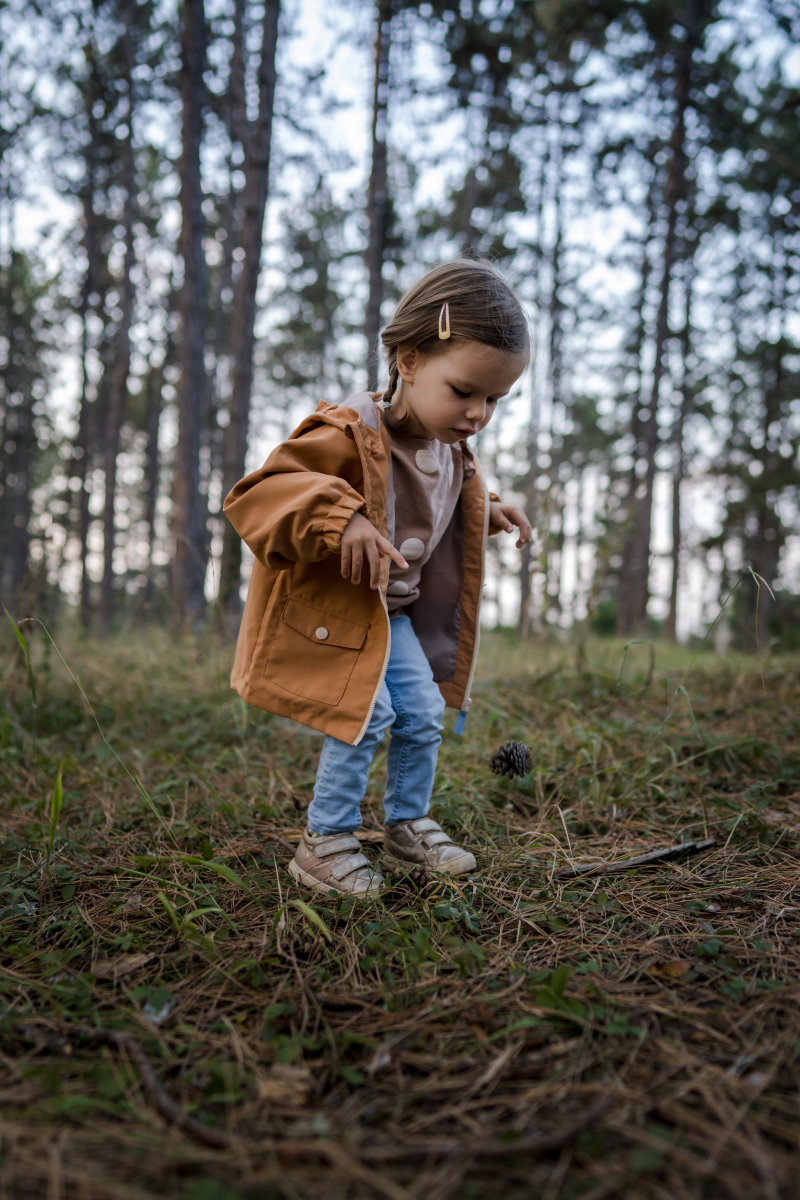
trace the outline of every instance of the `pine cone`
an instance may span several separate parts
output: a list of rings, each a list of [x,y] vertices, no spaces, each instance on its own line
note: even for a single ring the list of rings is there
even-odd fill
[[[405,867],[395,865],[383,868],[384,880],[389,889],[396,889],[411,882],[421,890],[431,885],[434,881],[424,866],[420,865]]]
[[[506,775],[511,778],[515,776],[524,776],[530,773],[533,767],[533,758],[531,750],[522,742],[509,742],[499,748],[490,760],[489,766],[494,774]]]

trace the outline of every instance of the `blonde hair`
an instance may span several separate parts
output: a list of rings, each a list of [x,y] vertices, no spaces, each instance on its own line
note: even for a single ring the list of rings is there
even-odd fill
[[[530,352],[530,335],[526,315],[516,294],[498,270],[486,260],[459,259],[438,265],[416,282],[404,296],[381,335],[389,370],[389,384],[384,394],[384,402],[389,404],[397,388],[399,376],[397,361],[400,346],[417,349],[423,356],[445,351],[454,340],[479,342],[515,355]],[[449,305],[450,339],[441,339],[439,333],[442,307]],[[402,432],[402,418],[391,423]]]

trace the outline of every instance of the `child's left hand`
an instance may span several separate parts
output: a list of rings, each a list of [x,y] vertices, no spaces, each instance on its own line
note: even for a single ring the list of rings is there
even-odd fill
[[[532,527],[523,510],[518,507],[494,501],[490,503],[490,523],[510,533],[516,525],[519,529],[520,535],[516,543],[518,549],[532,540]]]

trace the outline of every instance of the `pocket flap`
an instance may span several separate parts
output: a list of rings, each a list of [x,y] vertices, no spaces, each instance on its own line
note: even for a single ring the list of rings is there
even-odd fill
[[[317,644],[358,650],[362,646],[366,636],[368,624],[330,613],[300,601],[289,599],[283,611],[283,621],[293,629]]]

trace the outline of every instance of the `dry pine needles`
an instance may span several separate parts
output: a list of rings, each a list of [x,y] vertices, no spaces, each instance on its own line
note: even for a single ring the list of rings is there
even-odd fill
[[[798,1192],[798,856],[800,809],[796,672],[780,659],[765,673],[769,700],[755,704],[761,682],[748,665],[701,664],[689,682],[698,732],[678,713],[652,749],[680,663],[657,670],[649,688],[619,688],[613,669],[561,666],[540,648],[502,677],[503,642],[487,637],[467,745],[445,741],[433,815],[478,854],[474,877],[451,882],[396,868],[382,897],[365,905],[297,893],[285,870],[310,792],[319,741],[307,732],[244,709],[224,691],[218,663],[191,642],[168,646],[154,634],[145,646],[113,642],[100,657],[77,645],[69,654],[108,737],[138,782],[108,753],[66,675],[41,676],[41,648],[33,647],[40,692],[34,715],[23,675],[11,672],[3,737],[4,857],[1,1182],[8,1196],[125,1197],[161,1195],[192,1200],[273,1200],[277,1197],[644,1197],[792,1197]],[[495,777],[485,768],[498,723],[532,752],[532,771]],[[364,811],[366,853],[380,856],[380,760]],[[52,785],[63,762],[63,810],[52,822]]]

